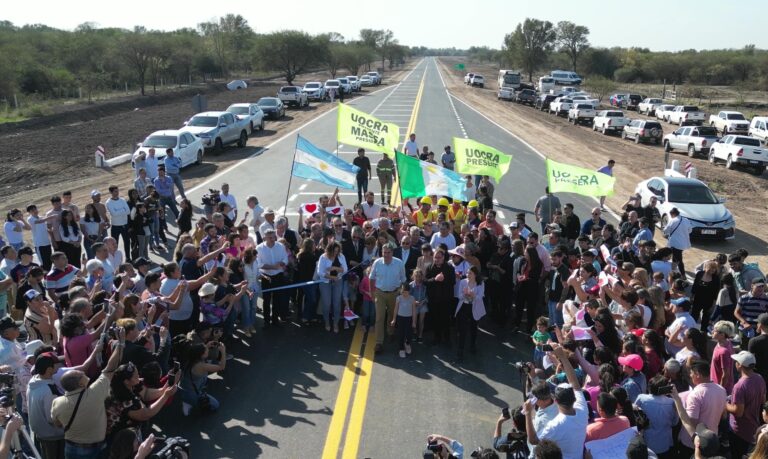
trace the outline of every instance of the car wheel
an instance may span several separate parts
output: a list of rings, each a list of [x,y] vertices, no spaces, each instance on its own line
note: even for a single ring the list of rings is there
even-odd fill
[[[263,118],[262,118],[259,128],[260,131],[264,131],[265,127],[265,122]]]
[[[641,137],[640,135],[636,135],[634,138],[634,142],[637,144],[640,144],[641,142]]]
[[[202,164],[203,160],[203,152],[202,150],[198,150],[195,164],[200,165]]]
[[[760,166],[750,169],[750,173],[753,175],[757,176],[761,176],[766,167],[763,166]]]
[[[696,153],[694,145],[689,145],[688,150],[688,157],[693,158],[696,156]]]
[[[682,118],[681,120],[679,120],[678,124],[681,128],[684,124]]]
[[[606,127],[604,126],[603,126],[601,131],[603,135],[608,135],[608,131]]]
[[[664,149],[664,152],[671,152],[672,148],[670,146],[668,141],[664,141],[663,145]]]
[[[710,151],[708,155],[708,159],[711,164],[716,164],[716,159],[714,151]]]
[[[732,155],[729,155],[726,162],[726,168],[730,170],[734,170],[735,168],[735,164],[733,160]]]
[[[597,131],[597,127],[593,122],[592,128],[593,132],[596,132]]]
[[[655,137],[654,139],[654,143],[655,145],[659,145],[661,141],[662,140],[658,137]]]
[[[214,144],[214,151],[217,155],[218,154],[222,153],[224,148],[223,145],[221,138],[216,138]]]
[[[621,138],[625,140],[627,139],[627,133],[624,131],[622,131]]]
[[[252,132],[256,131],[255,130],[252,120],[250,123],[250,131]]]
[[[242,130],[241,133],[237,143],[238,148],[243,148],[246,146],[248,137],[246,131]]]

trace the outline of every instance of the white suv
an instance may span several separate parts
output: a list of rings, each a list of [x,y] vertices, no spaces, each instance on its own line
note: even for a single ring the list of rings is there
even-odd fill
[[[582,77],[574,72],[570,71],[557,70],[553,70],[550,75],[554,80],[556,85],[580,85],[582,82]]]

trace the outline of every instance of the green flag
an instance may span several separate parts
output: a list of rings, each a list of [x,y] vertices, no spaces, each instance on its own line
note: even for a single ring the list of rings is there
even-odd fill
[[[342,144],[357,146],[385,153],[391,156],[392,152],[397,146],[399,139],[399,128],[396,124],[384,122],[364,112],[355,109],[341,102],[338,109],[337,130],[337,141]]]
[[[466,193],[466,183],[463,177],[458,173],[437,165],[396,152],[396,159],[399,188],[402,192],[402,198],[419,197],[431,195],[446,196],[459,200],[467,200]]]
[[[498,183],[503,175],[507,173],[512,157],[493,148],[470,139],[464,139],[453,137],[453,147],[456,158],[455,171],[463,174],[486,175],[493,177]]]
[[[461,63],[459,63],[454,65],[454,68],[458,70],[464,70],[465,68],[465,64]]]
[[[549,191],[553,193],[558,192],[568,192],[588,196],[609,196],[613,194],[615,181],[614,177],[592,170],[566,164],[560,163],[547,159],[546,162],[547,176]]]

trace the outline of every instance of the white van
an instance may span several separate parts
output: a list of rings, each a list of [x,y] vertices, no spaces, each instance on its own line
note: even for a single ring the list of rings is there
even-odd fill
[[[580,85],[582,81],[581,76],[571,71],[553,70],[550,75],[554,80],[555,84],[564,85]]]
[[[539,78],[538,83],[538,89],[539,93],[543,94],[547,93],[555,87],[555,81],[553,77],[548,76],[544,76]]]
[[[750,136],[758,138],[768,143],[768,117],[754,117],[751,121],[748,133]]]

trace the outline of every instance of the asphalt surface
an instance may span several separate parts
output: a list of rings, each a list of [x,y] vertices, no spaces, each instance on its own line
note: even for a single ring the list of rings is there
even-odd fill
[[[494,425],[502,407],[521,404],[520,381],[513,362],[532,359],[527,336],[498,330],[494,324],[483,321],[478,340],[479,353],[468,356],[462,364],[453,363],[455,348],[415,343],[413,354],[404,360],[397,356],[395,345],[388,342],[384,354],[373,356],[373,337],[351,329],[335,335],[319,327],[303,328],[295,323],[257,333],[254,338],[235,345],[231,352],[235,355],[220,379],[211,380],[208,391],[221,401],[221,411],[208,417],[182,417],[178,405],[166,409],[157,418],[166,435],[181,435],[191,440],[193,457],[344,457],[397,458],[418,457],[423,451],[428,433],[441,433],[463,442],[468,452],[481,445],[490,446]],[[434,59],[424,59],[400,84],[371,90],[350,105],[401,126],[401,144],[414,117],[418,144],[428,144],[438,157],[454,136],[466,136],[514,155],[512,166],[496,187],[495,197],[501,223],[509,223],[519,211],[531,213],[537,198],[544,193],[544,159],[529,146],[464,103],[448,95]],[[257,195],[262,205],[284,211],[295,228],[298,206],[333,191],[327,186],[289,177],[297,133],[291,133],[186,194],[196,204],[205,190],[227,181],[243,212],[247,195]],[[336,144],[336,110],[303,126],[297,132],[319,147],[352,161],[357,147]],[[587,215],[595,200],[564,194],[560,201],[574,203],[578,215]],[[350,207],[356,197],[356,191],[343,191],[342,201]],[[369,187],[378,194],[379,187],[375,175]],[[412,113],[423,82],[418,113]],[[374,167],[381,154],[368,153]],[[537,227],[531,214],[529,225]]]

